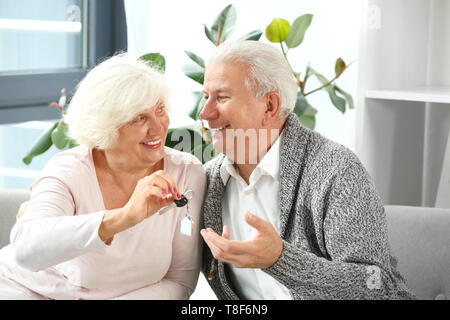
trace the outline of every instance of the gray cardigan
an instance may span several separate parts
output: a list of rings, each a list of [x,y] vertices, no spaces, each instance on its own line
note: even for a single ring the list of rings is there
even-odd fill
[[[408,289],[404,280],[396,269],[395,260],[390,254],[387,236],[387,226],[383,206],[369,175],[353,152],[302,126],[295,114],[290,114],[286,121],[280,147],[280,188],[279,192],[281,229],[280,233],[284,246],[281,256],[273,266],[263,270],[288,288],[293,299],[402,299],[415,298]],[[218,234],[222,234],[222,199],[225,188],[220,176],[220,168],[225,156],[220,154],[205,165],[208,185],[203,207],[203,227],[214,229]],[[208,246],[204,243],[202,271],[219,299],[239,299],[227,273],[227,264],[214,259]],[[373,282],[373,269],[378,269],[378,282]]]

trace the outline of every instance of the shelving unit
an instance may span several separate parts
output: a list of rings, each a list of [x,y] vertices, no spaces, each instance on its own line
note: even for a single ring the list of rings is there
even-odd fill
[[[356,151],[371,175],[385,204],[392,204],[422,206],[435,206],[438,190],[450,189],[450,176],[441,178],[441,173],[450,172],[450,151],[446,151],[450,125],[450,20],[450,0],[369,0],[365,2],[361,29],[359,67],[359,84],[356,110],[357,114],[357,130]],[[441,191],[439,197],[446,196]]]
[[[443,103],[450,104],[450,86],[430,86],[426,87],[408,88],[396,90],[367,90],[365,94],[365,98],[380,99],[390,100],[411,101],[425,102],[436,103]]]

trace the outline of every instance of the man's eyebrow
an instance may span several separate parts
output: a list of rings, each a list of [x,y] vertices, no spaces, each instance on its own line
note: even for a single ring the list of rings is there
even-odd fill
[[[211,91],[214,93],[230,92],[229,91],[229,89],[225,87],[224,87]],[[203,94],[207,94],[207,93],[204,89],[203,92],[202,90]]]

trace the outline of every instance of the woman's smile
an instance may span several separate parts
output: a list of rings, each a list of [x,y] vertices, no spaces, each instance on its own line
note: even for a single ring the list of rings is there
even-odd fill
[[[157,138],[157,139],[150,140],[143,142],[140,143],[143,147],[148,149],[152,149],[152,150],[160,148],[162,145],[162,140],[161,138]]]

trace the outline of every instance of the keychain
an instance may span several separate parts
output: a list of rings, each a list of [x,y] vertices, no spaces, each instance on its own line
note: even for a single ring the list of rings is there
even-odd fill
[[[192,226],[194,223],[193,219],[190,214],[188,202],[193,198],[194,193],[192,190],[188,190],[183,194],[181,195],[181,199],[177,200],[175,199],[172,204],[168,205],[170,206],[165,207],[158,211],[158,215],[162,215],[163,214],[172,208],[177,207],[182,207],[186,206],[186,213],[184,217],[180,220],[180,232],[185,235],[190,236],[192,235]]]

